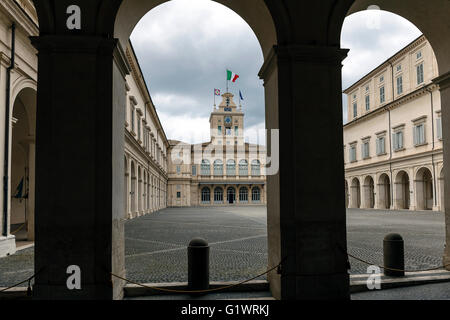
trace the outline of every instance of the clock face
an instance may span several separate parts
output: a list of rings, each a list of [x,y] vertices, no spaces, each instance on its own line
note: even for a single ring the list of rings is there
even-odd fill
[[[225,123],[231,123],[232,121],[231,117],[226,117],[225,119]]]

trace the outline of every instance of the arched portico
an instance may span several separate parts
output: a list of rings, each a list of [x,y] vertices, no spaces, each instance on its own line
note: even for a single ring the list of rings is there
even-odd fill
[[[431,171],[427,167],[422,167],[416,172],[415,183],[416,207],[417,210],[432,210],[433,208],[434,191],[433,190],[433,179]]]
[[[360,208],[361,206],[361,191],[360,182],[358,178],[353,178],[351,184],[351,195],[350,200],[351,198],[351,203],[350,207],[353,208]]]
[[[377,208],[380,209],[389,209],[391,206],[391,189],[390,180],[388,174],[384,173],[379,176],[378,183],[377,188],[378,186],[377,197]]]
[[[365,208],[374,208],[375,204],[375,192],[374,181],[372,177],[371,176],[367,176],[364,180],[363,189],[363,202],[362,207]]]
[[[426,2],[418,0],[337,0],[325,0],[320,2],[264,0],[234,1],[225,3],[246,20],[258,36],[265,59],[260,75],[265,84],[267,129],[280,128],[280,172],[268,178],[268,221],[269,265],[274,266],[284,259],[281,276],[274,271],[268,275],[274,297],[286,299],[349,298],[346,247],[345,202],[342,191],[344,170],[342,144],[341,62],[347,53],[340,48],[340,30],[346,15],[374,4],[401,15],[417,25],[432,43],[439,65],[440,76],[436,81],[441,91],[443,131],[444,140],[450,136],[450,113],[445,106],[450,106],[450,40],[450,27],[447,22],[450,3],[445,0]],[[79,5],[83,13],[82,30],[67,30],[64,1],[35,0],[42,35],[32,41],[39,51],[40,92],[38,96],[37,170],[36,212],[39,216],[40,237],[36,239],[36,269],[45,268],[36,278],[35,295],[39,298],[121,298],[123,282],[114,279],[111,287],[111,275],[98,265],[117,274],[123,274],[123,224],[118,213],[124,211],[123,195],[123,134],[124,76],[128,71],[114,37],[126,40],[137,21],[149,10],[162,2],[154,0],[75,0],[70,3]],[[83,281],[90,285],[81,293],[65,289],[67,262],[77,259],[83,271]],[[53,177],[55,172],[69,172],[58,191],[43,178]],[[309,130],[316,133],[315,142],[301,138]],[[450,163],[450,151],[444,150],[444,163]],[[446,245],[446,263],[450,262],[450,246]],[[51,161],[55,152],[61,156],[59,163]],[[450,179],[446,175],[445,186],[450,189]],[[81,203],[76,200],[85,198],[93,201]],[[66,245],[76,241],[80,244],[76,247]],[[67,223],[71,228],[59,228]],[[74,93],[69,100],[66,93]],[[317,119],[321,120],[317,131]],[[82,132],[81,127],[90,128]]]
[[[11,162],[10,185],[9,187],[11,200],[9,205],[10,217],[9,221],[11,233],[15,235],[16,241],[25,240],[34,240],[35,236],[34,228],[35,214],[34,206],[35,194],[35,142],[36,120],[36,91],[34,86],[22,88],[18,93],[14,95],[11,122],[11,141],[10,146]]]
[[[410,209],[410,180],[407,172],[402,170],[398,172],[395,179],[394,194],[395,195],[394,200],[394,209]]]

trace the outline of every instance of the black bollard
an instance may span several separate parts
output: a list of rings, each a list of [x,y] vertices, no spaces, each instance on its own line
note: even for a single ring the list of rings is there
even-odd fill
[[[400,234],[393,233],[387,235],[384,239],[383,243],[384,263],[384,275],[389,276],[399,277],[404,276],[404,241]]]
[[[203,239],[199,238],[195,238],[189,243],[188,250],[188,286],[189,290],[205,290],[209,289],[209,247],[208,243]]]

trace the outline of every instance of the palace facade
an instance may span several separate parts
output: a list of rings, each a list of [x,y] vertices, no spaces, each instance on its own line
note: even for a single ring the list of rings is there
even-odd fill
[[[244,114],[241,106],[237,106],[233,99],[234,95],[228,92],[222,95],[222,101],[217,108],[215,106],[210,118],[211,141],[193,145],[178,141],[170,141],[169,162],[168,205],[174,207],[222,205],[266,205],[266,178],[264,174],[266,151],[264,146],[246,143],[244,139]]]
[[[444,211],[443,151],[440,92],[438,86],[433,81],[439,74],[435,55],[427,39],[422,35],[344,91],[347,96],[348,120],[344,127],[345,181],[346,203],[349,208],[398,209]]]

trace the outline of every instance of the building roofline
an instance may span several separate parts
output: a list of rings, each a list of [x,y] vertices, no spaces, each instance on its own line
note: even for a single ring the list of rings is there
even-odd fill
[[[416,44],[419,44],[421,41],[426,40],[425,36],[422,34],[404,47],[398,51],[376,67],[366,74],[343,91],[343,93],[348,94],[351,92],[362,83],[366,81],[379,71],[388,64],[397,59],[399,56],[404,54],[404,52]]]

